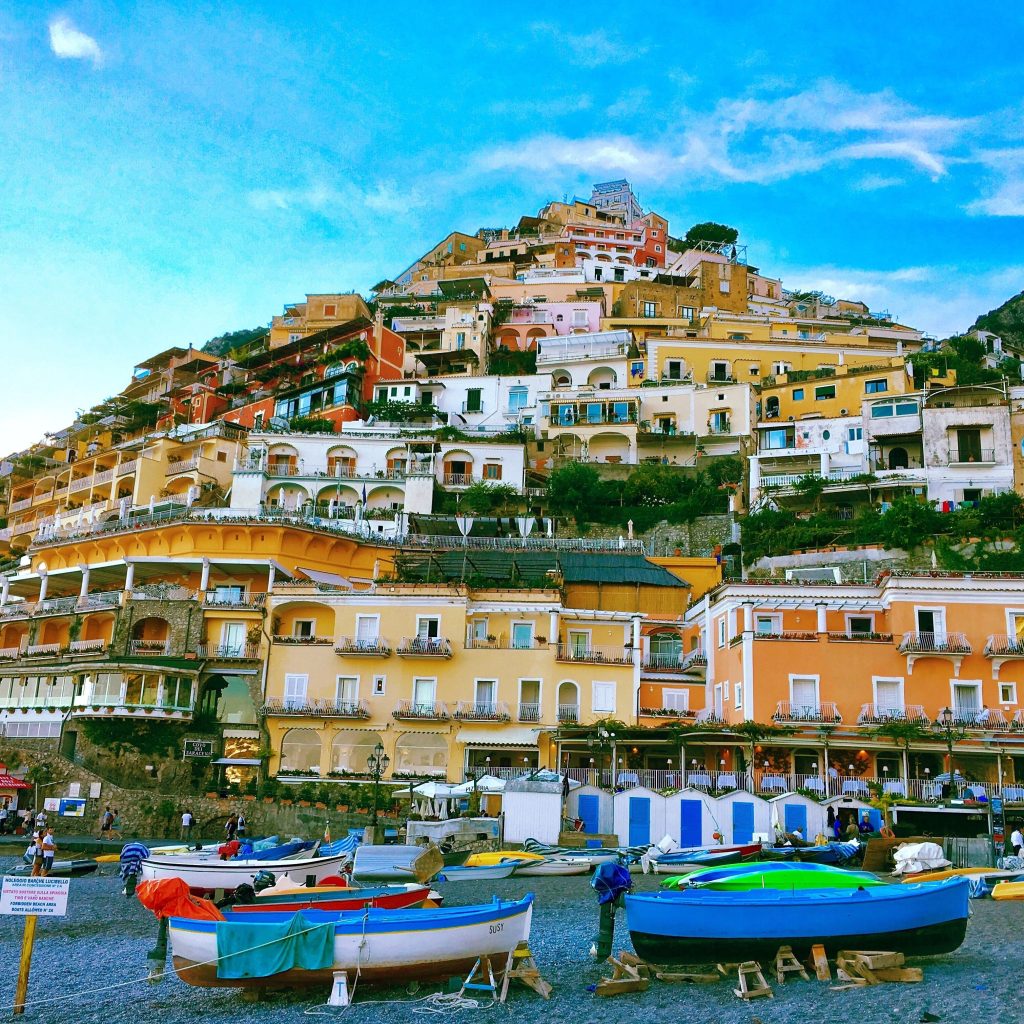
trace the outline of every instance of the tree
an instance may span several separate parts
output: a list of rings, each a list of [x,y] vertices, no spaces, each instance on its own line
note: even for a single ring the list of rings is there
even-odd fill
[[[730,725],[724,730],[745,740],[749,747],[749,756],[747,760],[747,773],[752,773],[755,762],[755,747],[766,739],[775,738],[787,735],[792,731],[788,728],[776,725],[772,723],[761,723],[754,721],[746,721]]]
[[[558,514],[571,516],[578,521],[586,522],[600,506],[602,485],[600,477],[596,469],[588,464],[574,462],[555,470],[550,476],[548,486],[548,497],[552,510]]]
[[[909,752],[911,744],[920,741],[933,738],[931,731],[925,727],[920,720],[898,720],[883,723],[873,730],[873,735],[891,740],[901,748],[903,760],[903,774],[905,779],[909,774]]]
[[[480,481],[470,485],[460,494],[459,507],[461,512],[476,515],[484,515],[499,514],[510,509],[518,508],[520,498],[515,488],[505,484],[492,484]]]
[[[914,497],[904,496],[896,499],[889,508],[880,517],[878,522],[881,539],[888,547],[901,547],[909,550],[918,547],[926,540],[944,531],[947,525],[943,521],[942,514],[937,511],[932,503],[920,501]]]
[[[715,222],[703,222],[693,225],[686,233],[683,240],[686,248],[692,248],[701,242],[708,242],[725,245],[733,245],[737,240],[740,232],[732,227]]]

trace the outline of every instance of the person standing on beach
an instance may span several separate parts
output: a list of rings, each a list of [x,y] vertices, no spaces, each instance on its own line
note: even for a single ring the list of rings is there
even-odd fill
[[[1014,857],[1021,857],[1024,850],[1024,833],[1022,833],[1022,824],[1018,822],[1010,837],[1010,845],[1013,851]]]
[[[225,824],[225,828],[226,842],[229,843],[235,839],[238,825],[238,819],[236,815],[232,813],[228,818]]]
[[[246,821],[244,816],[244,812],[238,812],[236,816],[236,832],[239,839],[244,838],[246,834]]]
[[[41,874],[44,878],[51,873],[57,848],[53,829],[52,826],[46,828],[44,833],[41,837],[41,845],[42,861]]]
[[[29,847],[27,853],[31,855],[32,863],[31,875],[36,878],[42,874],[43,864],[42,842],[44,830],[40,829],[36,829],[32,834],[32,839]]]
[[[190,809],[186,809],[181,816],[181,839],[187,843],[190,841],[192,830],[194,823],[194,817]]]
[[[113,822],[113,817],[110,806],[108,804],[100,818],[99,825],[99,839],[109,839],[111,826]]]

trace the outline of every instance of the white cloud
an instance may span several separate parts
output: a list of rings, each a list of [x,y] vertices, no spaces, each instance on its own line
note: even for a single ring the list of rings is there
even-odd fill
[[[985,215],[999,217],[1024,217],[1024,149],[986,150],[976,155],[979,162],[990,171],[990,183],[986,194],[966,206],[967,212],[976,215]]]
[[[566,33],[560,26],[546,22],[536,22],[529,27],[535,37],[547,39],[556,45],[565,47],[570,62],[583,68],[594,68],[611,64],[623,64],[637,59],[648,52],[649,47],[640,43],[615,38],[601,28],[585,34]]]
[[[638,87],[629,90],[620,96],[616,102],[607,107],[605,114],[609,119],[620,119],[633,117],[638,115],[651,95],[649,89],[642,87]]]
[[[519,119],[536,118],[553,118],[589,110],[592,105],[591,97],[585,93],[568,96],[531,100],[524,97],[515,100],[497,101],[490,105],[489,111],[492,115]]]
[[[99,45],[95,39],[76,28],[68,17],[60,16],[49,22],[49,35],[51,51],[59,58],[68,59],[91,60],[94,66],[100,66],[104,58]]]
[[[887,176],[876,174],[868,174],[853,184],[852,187],[855,191],[866,192],[878,191],[898,186],[905,183],[904,179],[896,176]]]
[[[423,205],[423,197],[416,189],[400,187],[395,181],[381,181],[364,188],[348,183],[338,186],[322,180],[295,187],[251,190],[247,196],[249,204],[255,209],[263,212],[286,211],[319,215],[330,221],[364,226],[379,216],[406,216]]]

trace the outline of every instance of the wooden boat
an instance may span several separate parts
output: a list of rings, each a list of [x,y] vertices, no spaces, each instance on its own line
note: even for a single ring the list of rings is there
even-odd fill
[[[444,866],[443,856],[437,846],[431,844],[425,847],[413,845],[377,845],[357,847],[354,854],[352,877],[354,881],[393,882],[417,881],[424,884],[437,875]]]
[[[437,880],[450,882],[461,881],[493,880],[510,877],[519,868],[531,862],[516,860],[507,860],[500,863],[476,867],[454,866],[443,868]]]
[[[753,862],[719,867],[703,868],[666,879],[662,884],[662,888],[681,888],[688,885],[719,889],[777,888],[784,889],[834,888],[856,888],[858,884],[884,884],[877,876],[869,872],[853,871],[833,866],[787,862]]]
[[[1003,880],[999,882],[993,887],[992,894],[992,898],[996,900],[1024,900],[1024,882]]]
[[[467,857],[462,866],[469,867],[476,867],[487,866],[500,863],[510,859],[541,862],[547,860],[547,855],[525,851],[504,850],[500,851],[491,851],[475,853]]]
[[[539,861],[530,861],[516,869],[515,876],[565,876],[587,874],[590,870],[590,865],[583,860],[557,857],[552,857]]]
[[[969,881],[956,877],[942,882],[843,889],[788,892],[770,889],[741,892],[695,888],[625,896],[627,920],[634,948],[642,958],[661,963],[732,962],[773,957],[781,945],[790,945],[799,957],[808,953],[812,945],[822,943],[830,956],[843,949],[883,949],[919,956],[952,952],[962,944],[967,925]]]
[[[56,860],[48,873],[49,877],[78,877],[96,872],[99,865],[97,860],[89,858],[78,858],[74,859]],[[31,864],[20,864],[7,873],[14,875],[31,875],[32,868]]]
[[[282,861],[248,860],[242,861],[196,860],[180,857],[158,858],[152,857],[142,862],[141,868],[143,881],[179,876],[187,883],[191,892],[198,895],[210,894],[219,889],[229,892],[243,882],[251,884],[259,871],[287,871],[294,877],[304,880],[311,878],[316,882],[331,875],[337,874],[349,859],[348,853],[335,856]]]
[[[361,910],[368,906],[390,909],[401,909],[421,906],[432,894],[428,886],[412,883],[405,885],[359,888],[332,886],[298,888],[292,891],[258,895],[254,904],[236,904],[231,909],[233,913],[293,913],[306,910],[318,910],[339,912]]]
[[[1001,870],[993,867],[962,867],[928,871],[913,875],[902,876],[902,882],[925,882],[940,881],[948,878],[965,876],[969,877],[1001,878],[1005,879],[1014,878],[1020,875],[1020,871]]]
[[[529,939],[533,898],[529,893],[522,900],[442,909],[391,910],[373,909],[351,913],[305,911],[291,919],[302,927],[324,925],[333,929],[333,953],[329,964],[310,969],[295,966],[264,976],[237,976],[247,965],[224,958],[217,947],[223,942],[247,952],[271,945],[280,938],[282,921],[278,915],[233,915],[225,922],[171,918],[168,930],[174,967],[182,981],[195,986],[218,987],[268,987],[285,988],[332,984],[334,971],[358,972],[360,983],[389,983],[466,976],[479,956],[492,956],[500,964],[519,943]]]

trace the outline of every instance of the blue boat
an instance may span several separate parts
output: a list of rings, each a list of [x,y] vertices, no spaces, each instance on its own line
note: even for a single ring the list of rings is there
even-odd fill
[[[774,956],[780,945],[790,945],[799,956],[809,952],[811,946],[821,942],[831,956],[843,949],[884,949],[917,956],[945,954],[958,948],[964,940],[968,918],[969,884],[962,876],[934,883],[887,885],[858,889],[718,891],[694,887],[626,896],[627,923],[637,955],[657,963],[698,963],[740,961]]]

